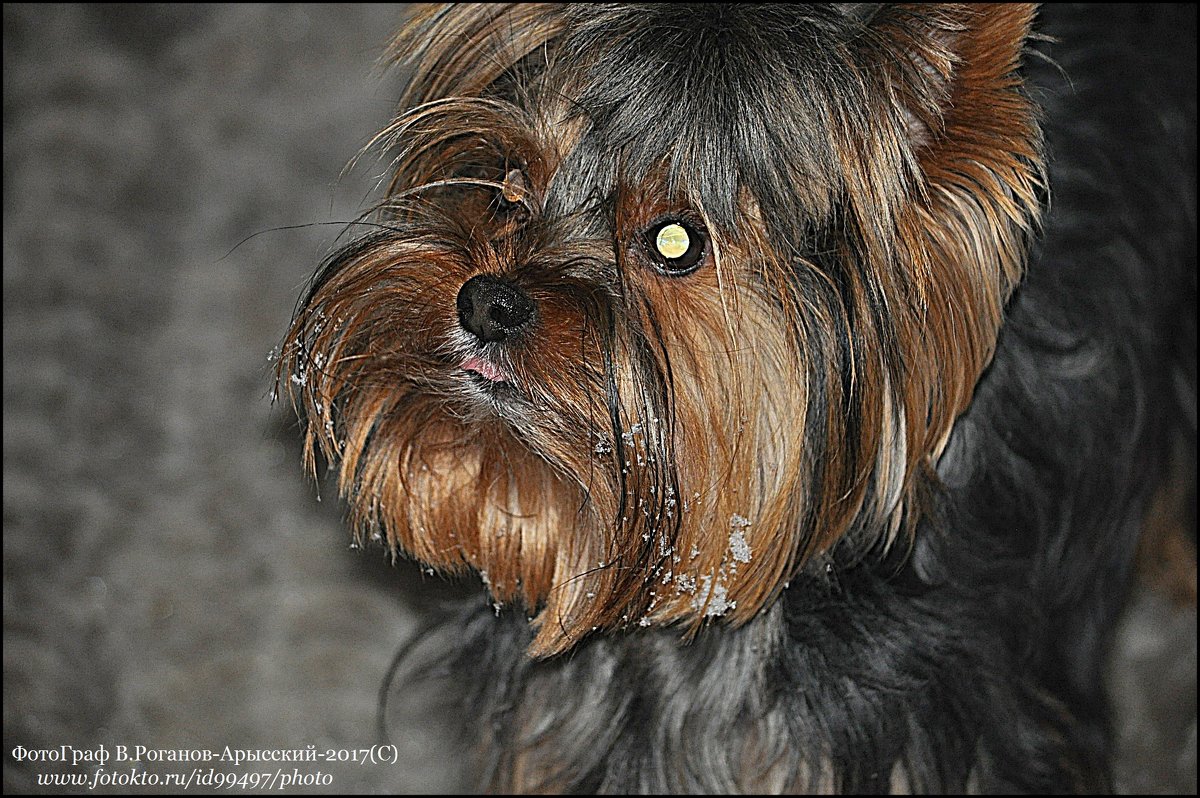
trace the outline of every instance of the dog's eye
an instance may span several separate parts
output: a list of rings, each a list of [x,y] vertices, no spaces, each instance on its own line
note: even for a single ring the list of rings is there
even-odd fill
[[[529,196],[527,183],[523,173],[518,169],[509,169],[505,175],[493,202],[493,206],[497,212],[506,217],[522,213],[528,209]]]
[[[525,199],[527,194],[527,187],[524,175],[519,169],[509,169],[502,183],[501,196],[504,201],[514,205],[522,203]]]
[[[689,274],[697,269],[702,262],[706,251],[706,240],[702,231],[687,223],[676,220],[665,220],[652,225],[647,231],[646,236],[648,249],[655,266],[663,273],[672,276],[680,276]]]

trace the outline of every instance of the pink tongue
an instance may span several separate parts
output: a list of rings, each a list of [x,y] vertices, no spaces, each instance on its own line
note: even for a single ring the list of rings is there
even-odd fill
[[[497,366],[481,358],[476,357],[472,357],[462,363],[461,368],[465,370],[474,372],[488,380],[494,382],[501,382],[505,380],[505,375]]]

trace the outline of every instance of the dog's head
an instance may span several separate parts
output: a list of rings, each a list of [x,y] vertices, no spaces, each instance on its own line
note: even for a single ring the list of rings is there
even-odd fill
[[[1041,183],[1040,131],[1016,70],[1033,13],[1028,6],[868,7],[609,5],[451,5],[419,11],[398,38],[392,54],[411,77],[403,111],[378,139],[394,157],[390,188],[359,236],[320,268],[289,332],[279,372],[306,413],[308,446],[337,464],[356,527],[435,567],[479,570],[497,601],[521,601],[536,617],[535,655],[562,652],[592,630],[683,622],[693,629],[710,617],[742,623],[768,604],[800,568],[824,569],[834,550],[859,558],[906,539],[920,513],[916,496],[991,355],[1005,301],[1020,276]]]

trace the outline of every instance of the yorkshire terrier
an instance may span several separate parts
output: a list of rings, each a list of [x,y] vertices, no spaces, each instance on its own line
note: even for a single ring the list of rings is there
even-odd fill
[[[1102,664],[1147,519],[1195,539],[1195,57],[1164,68],[1137,60],[1136,26],[1082,16],[1042,27],[1032,5],[486,5],[417,9],[389,53],[409,77],[400,114],[376,141],[392,156],[386,198],[355,224],[361,232],[318,270],[288,332],[278,372],[306,420],[307,465],[324,457],[336,470],[355,533],[442,572],[478,572],[489,593],[421,638],[420,673],[443,680],[475,751],[481,788],[504,792],[1089,791],[1112,789]]]

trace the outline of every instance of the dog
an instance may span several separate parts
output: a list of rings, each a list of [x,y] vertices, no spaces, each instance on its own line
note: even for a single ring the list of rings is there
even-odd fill
[[[284,341],[277,373],[305,422],[306,465],[332,464],[356,535],[445,574],[478,573],[488,596],[442,618],[409,649],[408,677],[439,683],[461,722],[482,789],[504,792],[1086,792],[1112,789],[1101,664],[1131,579],[1139,532],[1152,516],[1194,542],[1194,486],[1166,505],[1170,485],[1195,485],[1195,68],[1135,38],[1146,27],[1029,5],[448,5],[415,10],[389,52],[408,80],[398,116],[373,142],[392,158],[385,198],[352,225],[355,234],[315,274]]]

